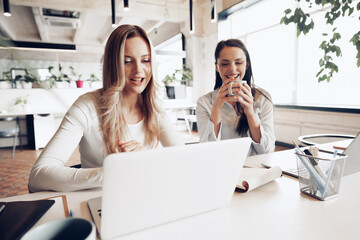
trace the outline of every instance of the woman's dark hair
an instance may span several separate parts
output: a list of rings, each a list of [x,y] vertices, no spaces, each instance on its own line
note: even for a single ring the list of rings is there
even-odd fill
[[[215,63],[217,63],[220,53],[224,47],[237,47],[241,49],[245,54],[246,58],[247,68],[244,76],[242,80],[246,81],[251,88],[251,94],[255,97],[256,92],[261,94],[271,101],[267,96],[257,89],[255,87],[253,79],[252,67],[250,58],[249,53],[246,47],[243,42],[237,39],[229,39],[227,40],[223,40],[218,43],[215,52]],[[246,133],[248,131],[249,127],[246,115],[245,116],[244,111],[239,102],[236,103],[237,114],[241,116],[237,124],[236,130],[239,135]],[[223,82],[220,76],[219,72],[216,71],[216,80],[215,84],[214,89],[215,90],[221,87]]]

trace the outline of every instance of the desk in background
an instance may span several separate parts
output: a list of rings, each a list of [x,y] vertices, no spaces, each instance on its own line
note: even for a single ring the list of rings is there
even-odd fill
[[[7,112],[5,113],[0,113],[0,117],[16,116],[20,117],[20,135],[27,144],[30,149],[35,149],[44,148],[48,142],[52,137],[56,131],[62,120],[64,113],[60,113],[22,112]],[[12,139],[5,139],[0,142],[0,147],[12,146]]]
[[[178,120],[184,120],[189,134],[190,135],[192,134],[192,130],[193,124],[196,120],[195,112],[196,104],[194,103],[189,102],[186,100],[168,100],[166,101],[165,102],[165,109],[167,113],[168,117],[171,121],[173,123],[177,123]]]
[[[0,115],[12,115],[21,116],[21,129],[28,135],[23,137],[24,142],[28,141],[32,149],[36,149],[44,147],[49,139],[49,135],[51,135],[55,132],[63,117],[70,107],[78,97],[95,89],[87,88],[78,88],[58,89],[54,88],[50,89],[36,88],[31,89],[0,89]],[[51,127],[51,116],[47,120],[44,116],[40,121],[40,117],[34,120],[38,120],[40,126],[45,125],[42,129],[34,129],[37,125],[33,119],[27,119],[35,116],[39,114],[49,114],[50,112],[54,118],[55,131],[49,130]],[[20,99],[26,100],[28,104],[21,104],[15,105],[15,102]],[[12,143],[9,143],[0,141],[0,147],[8,146],[12,146]],[[25,122],[30,126],[27,128]],[[26,115],[27,120],[24,120]],[[4,111],[8,111],[5,114]]]
[[[234,239],[325,239],[329,240],[348,239],[357,239],[360,235],[360,172],[343,177],[338,198],[327,201],[319,201],[300,194],[298,181],[293,178],[284,176],[259,188],[247,193],[235,192],[231,202],[228,207],[184,219],[125,236],[121,238],[126,240],[135,239]],[[92,220],[87,206],[87,199],[101,195],[101,188],[83,191],[66,193],[48,192],[42,192],[0,199],[2,201],[36,200],[61,194],[66,194],[69,208],[73,210],[76,216]],[[293,149],[279,152],[249,157],[246,162],[260,162],[268,158],[294,158]],[[37,225],[55,218],[46,214],[39,221]]]

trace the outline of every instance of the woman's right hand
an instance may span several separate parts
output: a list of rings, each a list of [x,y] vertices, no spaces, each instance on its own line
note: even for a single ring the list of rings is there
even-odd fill
[[[133,140],[132,140],[128,142],[122,142],[119,140],[117,141],[118,147],[119,152],[126,152],[139,151],[144,150],[144,148],[142,144]]]

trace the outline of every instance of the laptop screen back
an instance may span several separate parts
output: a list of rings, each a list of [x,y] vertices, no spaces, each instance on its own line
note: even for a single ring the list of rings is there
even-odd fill
[[[251,143],[250,137],[240,139],[228,140],[175,147],[170,147],[138,152],[110,154],[104,161],[104,172],[102,206],[101,227],[101,237],[105,239],[111,238],[179,219],[225,206],[230,202]]]
[[[344,174],[342,175],[347,175],[360,171],[360,134],[359,132],[355,138],[343,152],[343,153],[347,155],[348,157],[346,160],[344,170]]]

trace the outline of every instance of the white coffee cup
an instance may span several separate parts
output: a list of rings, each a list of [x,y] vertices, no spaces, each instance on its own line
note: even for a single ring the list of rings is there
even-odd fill
[[[96,240],[96,230],[95,225],[91,222],[85,219],[79,218],[66,218],[64,219],[56,220],[52,221],[42,224],[27,232],[20,240],[31,240],[35,239],[38,240],[61,239],[75,239]]]
[[[241,87],[245,85],[243,84],[246,84],[246,81],[244,80],[234,80],[236,81],[231,81],[228,86],[228,96],[239,96],[241,99],[241,97],[238,93],[238,91],[233,92],[233,84],[236,83],[240,83],[240,87],[241,85],[240,89],[241,91]],[[232,101],[237,101],[237,99],[231,99],[233,100],[229,100]]]

